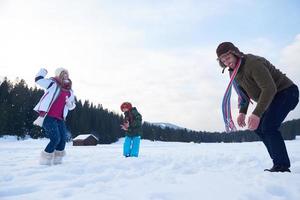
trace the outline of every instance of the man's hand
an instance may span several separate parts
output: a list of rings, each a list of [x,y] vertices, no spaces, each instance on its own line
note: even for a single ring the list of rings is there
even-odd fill
[[[237,118],[237,122],[240,127],[245,127],[246,126],[245,119],[246,115],[243,113],[239,113],[238,117]]]
[[[259,125],[260,121],[260,117],[257,116],[253,114],[251,114],[248,119],[248,128],[253,131],[257,129]]]

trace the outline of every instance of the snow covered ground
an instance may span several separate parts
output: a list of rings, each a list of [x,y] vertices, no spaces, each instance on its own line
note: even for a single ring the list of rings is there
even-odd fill
[[[28,139],[19,141],[12,137],[0,138],[0,200],[31,200],[52,199],[57,200],[61,199],[78,200],[88,199],[117,200],[200,200],[238,200],[300,200],[300,139],[286,142],[292,164],[292,173],[275,173],[263,172],[264,168],[271,167],[271,162],[264,147],[261,142],[224,144],[218,144],[170,143],[142,141],[140,154],[140,158],[122,158],[122,140],[112,145],[101,145],[90,147],[73,147],[71,143],[66,146],[67,156],[63,165],[53,166],[38,166],[38,159],[40,151],[44,148],[48,141],[47,139],[38,140]]]

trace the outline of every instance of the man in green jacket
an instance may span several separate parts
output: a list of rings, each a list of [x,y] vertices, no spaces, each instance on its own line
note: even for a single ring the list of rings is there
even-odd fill
[[[273,66],[269,61],[262,57],[257,56],[240,52],[236,46],[230,42],[222,42],[217,48],[216,52],[220,66],[224,69],[228,67],[229,71],[238,70],[234,79],[237,84],[239,89],[245,93],[248,99],[244,104],[240,106],[239,114],[237,120],[238,126],[243,127],[247,126],[245,120],[249,104],[249,98],[257,102],[255,109],[248,118],[248,128],[256,133],[264,143],[273,162],[273,167],[265,170],[272,172],[290,172],[290,161],[283,138],[279,130],[280,126],[290,111],[294,109],[298,103],[299,99],[299,94],[298,87],[284,74]]]

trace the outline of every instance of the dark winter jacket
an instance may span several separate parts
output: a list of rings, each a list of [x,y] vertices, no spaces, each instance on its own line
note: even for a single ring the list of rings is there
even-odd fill
[[[142,116],[137,110],[134,106],[132,109],[124,113],[125,117],[125,122],[127,121],[129,122],[129,126],[128,131],[125,132],[125,135],[128,136],[142,136]]]
[[[235,79],[238,84],[247,94],[250,98],[257,102],[256,107],[252,113],[260,117],[261,117],[272,101],[276,93],[285,89],[292,85],[293,83],[288,77],[279,70],[274,67],[269,61],[262,57],[257,56],[250,54],[245,54],[241,65]],[[240,108],[240,112],[247,114],[248,104]]]

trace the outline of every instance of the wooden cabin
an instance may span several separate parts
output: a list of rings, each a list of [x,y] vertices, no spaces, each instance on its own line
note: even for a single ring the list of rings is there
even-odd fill
[[[83,134],[76,136],[73,140],[73,146],[94,146],[98,144],[98,139],[95,135],[91,134]]]

